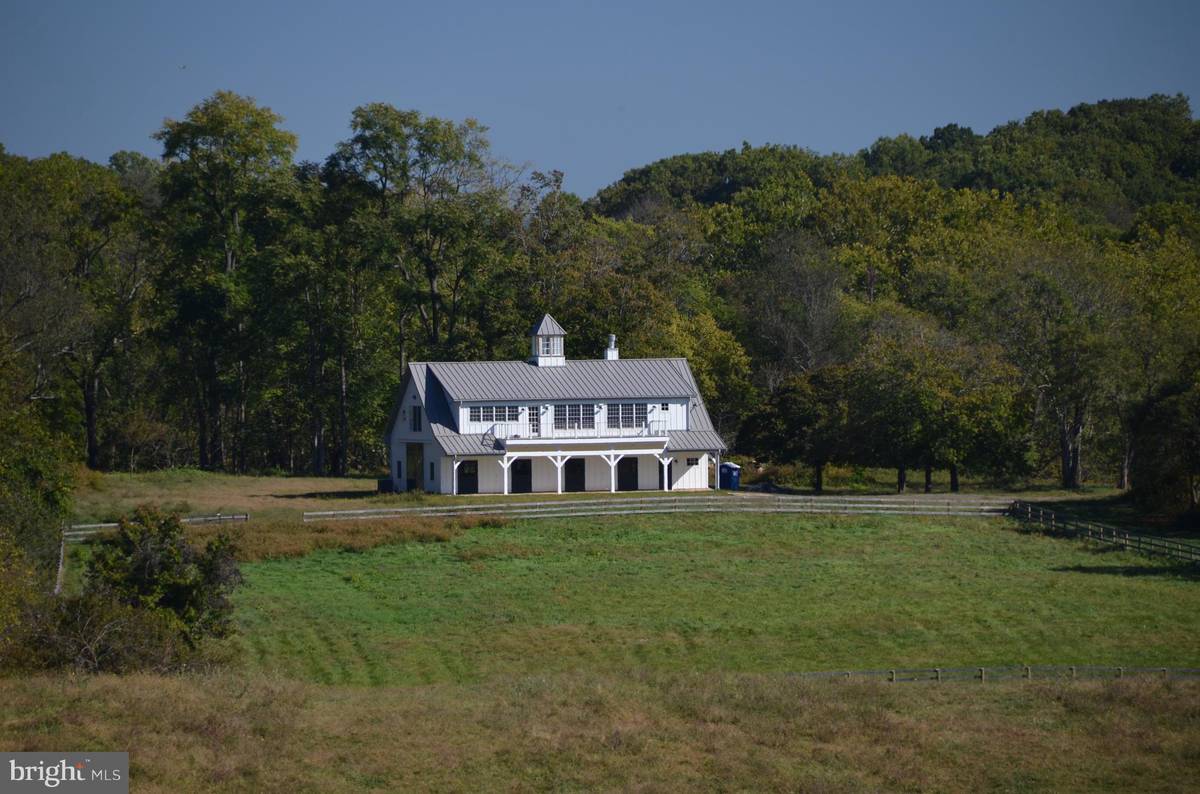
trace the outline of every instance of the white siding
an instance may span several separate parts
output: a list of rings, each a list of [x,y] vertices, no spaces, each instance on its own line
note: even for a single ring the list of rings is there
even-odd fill
[[[410,382],[403,395],[395,423],[391,429],[390,446],[390,474],[393,480],[393,487],[397,490],[402,490],[408,478],[414,474],[402,470],[406,460],[406,444],[411,443],[421,443],[425,445],[425,471],[416,476],[420,482],[426,482],[428,478],[428,463],[431,454],[440,455],[440,449],[433,443],[425,408],[419,401],[415,383]],[[422,414],[421,430],[414,433],[411,429],[411,415],[413,406],[420,406]],[[398,464],[402,465],[398,471]]]
[[[610,468],[606,462],[599,457],[585,457],[585,490],[590,491],[609,491],[611,486]]]
[[[672,469],[672,490],[694,490],[709,488],[709,468],[711,461],[710,456],[706,453],[692,451],[694,452],[673,452],[675,459]],[[690,467],[686,464],[689,458],[698,459],[698,464]]]
[[[442,459],[441,448],[434,442],[423,444],[423,466],[422,479],[425,491],[431,493],[441,492],[442,475],[440,463]]]

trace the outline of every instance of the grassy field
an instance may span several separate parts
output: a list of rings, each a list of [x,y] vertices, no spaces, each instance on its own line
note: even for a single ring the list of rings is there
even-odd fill
[[[433,543],[405,543],[361,551],[322,551],[303,557],[246,564],[246,584],[238,598],[245,664],[254,669],[322,683],[367,685],[483,681],[495,676],[573,672],[622,673],[639,670],[760,672],[1010,664],[1103,664],[1188,666],[1200,663],[1200,583],[1193,568],[1016,531],[1003,519],[958,520],[879,516],[817,517],[700,514],[527,521],[459,529]]]
[[[221,648],[229,662],[215,672],[173,676],[0,678],[0,748],[16,750],[75,748],[131,750],[134,791],[467,790],[1083,791],[1189,790],[1200,768],[1200,681],[1157,680],[911,684],[804,680],[789,673],[812,670],[1032,664],[1200,667],[1200,569],[1027,532],[1006,520],[933,517],[704,514],[533,520],[382,521],[299,524],[299,510],[395,503],[417,497],[374,497],[372,481],[232,477],[172,471],[159,475],[105,476],[84,488],[80,514],[95,517],[148,501],[193,512],[250,510],[257,517],[241,528],[246,583],[236,596],[239,635]],[[217,528],[193,527],[198,541]]]
[[[493,679],[484,683],[365,688],[334,686],[224,673],[215,675],[66,678],[50,676],[0,682],[0,748],[19,750],[131,750],[132,792],[461,791],[1029,791],[1188,791],[1200,766],[1200,682],[1141,680],[1066,683],[912,684],[805,682],[784,675],[648,674],[621,676],[570,674]]]

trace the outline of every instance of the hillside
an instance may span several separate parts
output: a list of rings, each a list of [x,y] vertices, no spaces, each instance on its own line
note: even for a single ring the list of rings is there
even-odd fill
[[[982,134],[951,121],[927,134],[883,138],[856,154],[823,156],[798,146],[774,145],[670,157],[628,172],[617,182],[599,191],[593,200],[599,213],[622,218],[642,203],[666,199],[680,205],[690,202],[706,205],[729,202],[742,189],[759,187],[768,181],[809,180],[816,187],[825,187],[837,176],[890,175],[932,180],[943,187],[1010,193],[1024,201],[1058,201],[1071,207],[1081,221],[1106,229],[1126,231],[1139,210],[1154,204],[1180,202],[1195,205],[1200,198],[1200,123],[1194,119],[1187,97],[1155,95],[1144,99],[1122,99],[1080,104],[1068,110],[1041,110]]]

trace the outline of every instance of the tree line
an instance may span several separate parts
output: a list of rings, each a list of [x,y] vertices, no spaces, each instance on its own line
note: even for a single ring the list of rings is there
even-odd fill
[[[983,135],[952,124],[927,136],[884,139],[854,155],[820,155],[800,147],[772,145],[673,157],[634,170],[586,201],[564,190],[562,173],[527,172],[494,156],[484,127],[372,102],[353,111],[346,138],[321,162],[295,162],[296,139],[276,113],[246,97],[219,91],[155,132],[161,158],[119,151],[104,166],[65,154],[30,160],[0,150],[0,344],[6,417],[36,426],[25,446],[43,455],[56,444],[94,469],[138,470],[189,465],[221,471],[341,474],[382,469],[385,418],[405,367],[411,360],[524,358],[529,319],[549,310],[568,329],[569,357],[599,357],[608,333],[617,333],[625,356],[687,355],[718,428],[737,450],[766,461],[807,465],[817,489],[828,464],[892,467],[903,489],[911,471],[942,469],[1009,479],[1054,473],[1064,487],[1109,480],[1169,509],[1195,509],[1200,489],[1200,131],[1186,98],[1155,96],[1038,113]]]

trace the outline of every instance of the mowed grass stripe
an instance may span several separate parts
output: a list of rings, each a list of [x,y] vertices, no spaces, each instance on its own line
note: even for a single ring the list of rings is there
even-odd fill
[[[251,667],[285,670],[309,680],[372,684],[481,681],[495,675],[629,670],[771,672],[864,668],[1077,663],[1184,666],[1200,662],[1195,616],[1200,608],[1200,583],[1193,568],[1125,553],[1099,550],[1077,542],[1021,533],[1009,522],[991,519],[750,515],[670,515],[517,522],[505,526],[469,528],[441,543],[406,543],[355,553],[323,551],[302,558],[249,563],[238,612],[244,637],[256,636],[244,658]]]

